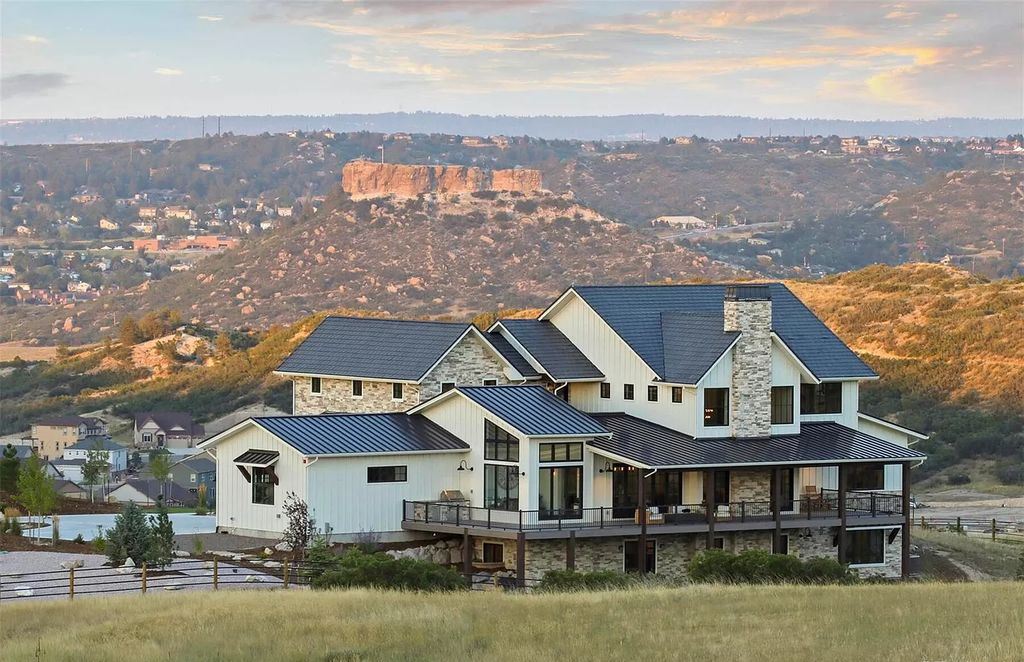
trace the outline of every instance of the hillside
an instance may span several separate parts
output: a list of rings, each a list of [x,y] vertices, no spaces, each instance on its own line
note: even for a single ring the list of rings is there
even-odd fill
[[[5,606],[5,660],[112,659],[130,647],[153,661],[191,659],[201,650],[206,657],[227,660],[271,659],[282,660],[449,660],[598,659],[701,660],[714,659],[860,662],[866,660],[978,660],[1011,662],[1024,656],[1024,623],[1018,611],[1021,587],[1011,581],[969,584],[931,582],[889,585],[837,586],[706,586],[585,593],[510,595],[497,592],[438,594],[365,591],[274,591],[272,597],[259,590],[167,594],[126,597],[26,602],[15,600]],[[566,627],[564,614],[572,614],[572,627]]]
[[[202,261],[193,272],[179,273],[116,297],[62,311],[32,311],[12,321],[10,328],[20,337],[59,337],[73,344],[99,339],[112,318],[120,319],[126,314],[169,307],[216,328],[263,328],[328,308],[356,308],[402,314],[468,316],[479,311],[546,304],[572,282],[638,283],[693,278],[727,278],[742,272],[612,220],[564,196],[545,193],[474,191],[470,194],[430,195],[406,199],[384,198],[354,202],[336,188],[317,215],[284,224],[273,233],[252,239],[239,248]]]

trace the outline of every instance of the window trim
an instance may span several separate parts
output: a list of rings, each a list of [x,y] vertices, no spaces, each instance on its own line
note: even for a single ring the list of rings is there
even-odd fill
[[[606,382],[600,382],[599,387],[599,397],[602,399],[611,399],[611,383],[604,381]]]
[[[886,549],[887,545],[886,534],[892,527],[873,527],[871,528],[847,529],[846,533],[847,537],[846,546],[848,563],[850,568],[877,568],[886,566]],[[874,534],[876,531],[881,537],[881,562],[875,562],[855,563],[849,561],[850,553],[853,548],[852,539],[852,535],[857,534]]]
[[[374,466],[367,466],[367,476],[366,480],[367,484],[383,484],[404,483],[408,482],[408,465],[376,465]],[[371,479],[371,470],[384,470],[391,469],[394,477],[390,479],[379,478],[375,479]],[[402,478],[398,478],[399,472],[400,469]]]
[[[816,384],[801,383],[800,396],[800,415],[828,415],[830,416],[843,414],[843,392],[844,390],[842,381],[835,381],[831,382],[823,382]],[[828,396],[824,393],[824,388],[834,386],[838,386],[838,408],[833,411],[827,410],[827,400]],[[813,389],[813,401],[814,409],[811,411],[804,411],[804,402],[805,398],[804,394],[806,389]],[[822,410],[818,411],[818,403],[820,399]]]
[[[771,416],[771,425],[791,425],[795,422],[794,415],[794,389],[793,385],[773,385],[771,388],[771,400],[770,404]],[[775,416],[777,409],[780,413],[784,410],[782,406],[776,407],[775,396],[777,389],[781,392],[788,389],[789,397],[789,405],[786,411],[788,414],[788,420],[775,421]]]
[[[671,402],[674,404],[681,404],[683,401],[683,387],[679,386],[672,386],[671,389]]]
[[[392,382],[392,401],[404,401],[404,384],[400,382]]]
[[[538,444],[538,463],[545,465],[556,465],[560,464],[569,465],[579,465],[583,463],[583,442],[546,442]],[[565,459],[555,459],[547,460],[543,459],[542,452],[545,447],[552,447],[552,458],[556,453],[556,447],[564,447],[565,453]],[[578,446],[579,454],[579,459],[572,459],[572,452]]]
[[[309,387],[309,393],[313,395],[323,395],[322,383],[322,379],[319,377],[313,376],[315,377],[311,377]]]
[[[363,399],[363,380],[355,380],[355,379],[351,381],[351,397],[354,399]]]
[[[623,399],[629,401],[633,401],[635,398],[635,388],[634,384],[630,383],[624,383],[623,386]]]
[[[647,402],[659,402],[659,387],[656,385],[648,385],[647,390]]]
[[[273,473],[270,467],[259,467],[251,466],[249,469],[251,473],[251,480],[250,499],[252,505],[275,507],[276,502],[276,486],[273,480]],[[270,502],[256,501],[256,497],[257,485],[269,485],[270,498]],[[256,481],[257,475],[266,476],[268,480],[258,482]]]
[[[483,434],[484,448],[484,460],[488,462],[519,463],[522,449],[520,439],[492,421],[485,417]],[[505,448],[504,457],[500,456],[497,452],[499,445]],[[493,447],[494,453],[490,457],[488,453],[488,445]],[[510,459],[513,446],[515,450],[515,457]],[[494,434],[490,434],[491,428],[495,430]]]
[[[499,542],[494,542],[484,541],[482,544],[482,549],[481,553],[482,563],[491,564],[500,564],[504,565],[504,544]],[[498,560],[488,560],[488,551],[493,552],[496,547],[498,551]]]
[[[703,400],[702,407],[703,411],[702,422],[703,427],[710,428],[720,428],[730,426],[731,389],[728,387],[714,387],[710,388],[706,387],[703,390]],[[722,423],[708,423],[708,393],[713,392],[724,392],[725,398],[722,408],[724,415]]]

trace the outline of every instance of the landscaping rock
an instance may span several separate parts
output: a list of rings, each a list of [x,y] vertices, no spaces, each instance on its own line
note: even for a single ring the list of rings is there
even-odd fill
[[[282,566],[282,563],[274,561],[267,561],[263,563],[263,566],[269,568],[278,568]]]
[[[282,541],[282,542],[276,544],[274,547],[275,550],[283,552],[292,552],[292,546],[286,542]]]
[[[188,558],[191,556],[189,552],[182,550],[173,550],[173,556],[180,558]]]
[[[273,551],[268,547],[265,547],[263,551],[263,555],[268,557],[272,555]]]
[[[80,568],[84,566],[84,561],[80,559],[74,559],[76,560],[66,561],[59,563],[61,569],[69,570],[73,568]]]

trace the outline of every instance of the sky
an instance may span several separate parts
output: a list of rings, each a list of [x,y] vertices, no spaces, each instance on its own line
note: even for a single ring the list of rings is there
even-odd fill
[[[1,118],[110,117],[154,115],[203,115],[326,114],[423,110],[488,115],[604,115],[644,113],[855,119],[925,119],[954,116],[1017,118],[1024,116],[1024,2],[973,1],[969,2],[647,2],[507,0],[501,3],[446,0],[305,2],[68,2],[4,0],[0,5],[0,112]]]

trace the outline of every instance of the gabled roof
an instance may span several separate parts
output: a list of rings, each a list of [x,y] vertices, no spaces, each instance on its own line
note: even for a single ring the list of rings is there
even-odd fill
[[[188,503],[195,500],[196,496],[187,489],[171,481],[161,481],[151,478],[130,478],[110,490],[110,495],[116,496],[116,493],[126,487],[133,488],[141,494],[154,500],[161,494],[168,500],[184,503]]]
[[[540,386],[497,386],[493,387],[459,387],[448,393],[443,394],[416,409],[425,408],[435,401],[461,394],[527,436],[540,437],[607,435],[608,431],[589,415],[582,412]]]
[[[196,473],[210,473],[216,471],[216,464],[207,453],[200,453],[195,455],[187,457],[177,462],[173,466],[182,466],[190,468]]]
[[[90,420],[76,415],[68,415],[66,416],[57,416],[45,418],[35,422],[36,425],[59,427],[76,427],[84,424],[88,425]]]
[[[309,416],[288,416],[260,417],[249,419],[306,456],[384,454],[459,451],[467,450],[469,446],[457,437],[423,416],[400,413],[383,413],[379,414],[332,414]],[[218,435],[205,442],[204,446],[222,436]]]
[[[662,350],[660,368],[654,367],[664,381],[677,384],[695,385],[735,343],[739,337],[739,332],[725,332],[723,314],[693,314],[674,312],[662,312],[661,319]]]
[[[464,323],[345,317],[328,317],[277,367],[277,372],[283,373],[418,382],[467,334],[473,334],[487,344],[489,340],[471,325]],[[494,349],[495,355],[504,358],[498,349]]]
[[[147,420],[151,420],[162,430],[167,433],[174,431],[179,436],[201,437],[205,434],[204,426],[194,422],[192,416],[186,412],[159,411],[155,412],[143,412],[135,414],[135,429],[138,430],[146,424]]]
[[[726,287],[723,283],[698,285],[588,286],[574,286],[539,316],[542,321],[573,291],[579,296],[662,378],[659,368],[664,355],[661,322],[661,313],[722,314]],[[878,376],[824,324],[782,283],[769,283],[772,302],[772,326],[775,333],[817,379],[873,378]]]
[[[511,364],[515,367],[517,371],[527,379],[535,379],[541,376],[523,355],[519,353],[499,331],[495,330],[491,330],[486,335],[487,338],[498,352]]]
[[[124,450],[127,448],[107,437],[99,436],[90,436],[82,439],[76,443],[68,447],[69,450],[96,450],[113,451]]]
[[[858,412],[859,417],[882,426],[886,427],[915,438],[919,440],[925,440],[929,438],[928,434],[906,427],[883,418],[869,414],[865,412]]]
[[[627,414],[593,414],[593,417],[613,433],[610,439],[596,439],[587,443],[595,450],[646,468],[688,468],[760,465],[777,465],[794,464],[823,465],[850,462],[901,462],[925,459],[922,454],[833,422],[801,423],[800,434],[778,435],[763,439],[713,438],[697,439],[685,434]]]
[[[491,329],[501,326],[513,337],[554,381],[573,380],[600,380],[604,378],[603,373],[589,361],[583,353],[551,323],[534,319],[504,319],[498,321]]]

